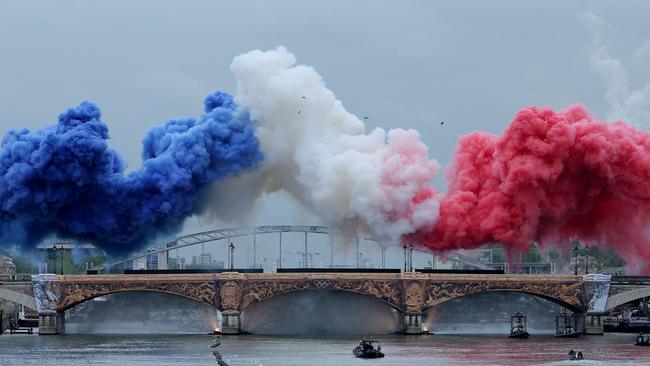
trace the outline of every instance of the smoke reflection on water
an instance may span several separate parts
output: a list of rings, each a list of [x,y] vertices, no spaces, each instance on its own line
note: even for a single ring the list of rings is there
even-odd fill
[[[244,330],[257,334],[295,335],[300,334],[311,335],[348,335],[352,334],[361,335],[394,333],[398,328],[399,315],[397,311],[379,300],[362,295],[338,291],[324,290],[309,290],[284,295],[273,298],[251,307],[245,310],[242,316]]]
[[[71,309],[66,312],[66,333],[75,334],[206,334],[214,330],[218,326],[217,314],[207,305],[179,296],[170,294],[153,292],[124,292],[113,294],[83,303]]]
[[[555,317],[561,306],[537,296],[513,292],[492,292],[469,295],[448,301],[426,311],[424,319],[424,327],[433,333],[452,334],[507,334],[510,330],[510,317],[517,311],[524,313],[527,317],[527,327],[529,332],[536,334],[555,334]]]

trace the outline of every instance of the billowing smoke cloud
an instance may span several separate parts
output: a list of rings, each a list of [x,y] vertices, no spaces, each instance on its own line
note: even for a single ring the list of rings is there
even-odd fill
[[[57,124],[32,132],[25,129],[11,131],[4,137],[0,152],[0,244],[36,245],[48,235],[88,240],[114,255],[132,251],[157,235],[178,231],[184,218],[194,212],[196,198],[202,188],[208,184],[256,166],[262,157],[248,114],[237,107],[231,96],[223,93],[215,93],[205,99],[205,113],[198,121],[192,118],[171,120],[162,126],[151,129],[144,138],[142,151],[143,163],[141,168],[125,175],[125,163],[118,153],[107,145],[108,128],[101,120],[100,110],[94,103],[86,102],[61,114]]]
[[[318,73],[311,67],[296,64],[296,58],[283,47],[268,52],[254,51],[236,57],[231,66],[238,85],[237,103],[247,108],[258,125],[257,132],[265,158],[261,172],[253,174],[252,178],[257,184],[257,192],[284,189],[330,224],[336,225],[354,233],[365,232],[387,242],[400,242],[401,236],[423,227],[431,227],[437,218],[438,206],[434,191],[429,185],[438,168],[438,164],[428,159],[426,147],[415,130],[390,130],[376,129],[366,135],[364,123],[345,109],[342,104],[326,86]]]
[[[449,189],[440,206],[440,218],[433,232],[420,238],[423,245],[434,250],[445,250],[457,248],[474,248],[487,243],[498,242],[509,244],[514,248],[525,249],[533,241],[548,244],[568,245],[568,238],[577,238],[591,244],[613,246],[631,264],[641,266],[641,271],[650,272],[650,239],[647,228],[650,217],[650,134],[621,122],[610,124],[595,121],[582,106],[574,106],[564,111],[556,112],[547,108],[528,107],[519,112],[501,137],[478,132],[461,137],[448,175]]]
[[[582,15],[583,24],[593,33],[593,49],[590,55],[590,64],[592,69],[599,77],[607,87],[605,98],[609,106],[607,119],[611,121],[621,120],[630,122],[645,129],[650,128],[650,81],[646,81],[639,89],[631,90],[628,73],[622,62],[610,56],[603,38],[608,25],[603,19],[592,13]]]

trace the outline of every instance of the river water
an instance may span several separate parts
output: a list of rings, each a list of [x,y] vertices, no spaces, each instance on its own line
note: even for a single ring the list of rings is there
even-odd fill
[[[223,336],[223,343],[218,349],[230,366],[296,366],[300,365],[327,366],[365,365],[374,364],[387,366],[416,365],[576,365],[650,365],[650,347],[634,347],[634,334],[608,334],[603,336],[584,336],[578,339],[557,339],[551,336],[533,336],[526,340],[509,339],[502,335],[479,335],[378,336],[386,355],[385,359],[375,360],[355,359],[350,351],[358,341],[358,337],[324,337],[238,336]],[[168,365],[183,366],[216,365],[210,351],[211,337],[207,335],[78,335],[52,336],[21,335],[1,335],[0,340],[0,366],[83,365],[158,366]],[[567,361],[567,353],[570,348],[583,351],[586,360],[579,362]]]

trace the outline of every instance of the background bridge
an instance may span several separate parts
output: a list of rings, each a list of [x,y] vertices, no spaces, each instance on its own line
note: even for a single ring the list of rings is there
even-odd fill
[[[111,268],[151,255],[164,254],[169,258],[169,253],[182,248],[209,243],[217,241],[249,236],[253,236],[253,267],[257,266],[256,260],[257,242],[257,235],[268,234],[278,234],[278,247],[279,263],[282,263],[283,252],[282,247],[283,243],[282,233],[304,233],[304,242],[303,263],[309,263],[309,234],[329,235],[330,249],[330,267],[334,267],[334,241],[333,236],[345,234],[327,226],[305,226],[277,225],[273,226],[260,226],[245,228],[231,228],[219,229],[179,236],[175,240],[162,244],[159,249],[151,249],[139,254],[117,260],[105,265],[98,266],[93,268],[99,272],[110,272]],[[445,259],[469,265],[478,269],[493,269],[493,267],[474,259],[459,253],[451,252],[437,256]],[[381,251],[382,259],[382,268],[385,268],[385,250],[390,245],[396,245],[389,243],[383,243],[373,238],[364,236],[354,238],[356,242],[355,250],[356,266],[360,266],[360,241],[366,241],[375,242]],[[412,264],[412,251],[409,251],[410,257],[404,258]]]

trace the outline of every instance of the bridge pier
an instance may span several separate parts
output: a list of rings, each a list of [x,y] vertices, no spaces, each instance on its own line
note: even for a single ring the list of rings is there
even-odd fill
[[[423,334],[423,314],[414,312],[406,312],[401,314],[402,322],[402,328],[401,333],[408,335],[418,335]]]
[[[227,310],[222,312],[222,316],[221,333],[226,334],[233,335],[240,334],[241,330],[240,312],[232,310]]]
[[[603,315],[599,313],[588,313],[583,317],[584,321],[584,334],[591,335],[604,335]]]
[[[65,316],[64,312],[58,312],[52,313],[39,314],[39,335],[60,335],[65,333]]]

